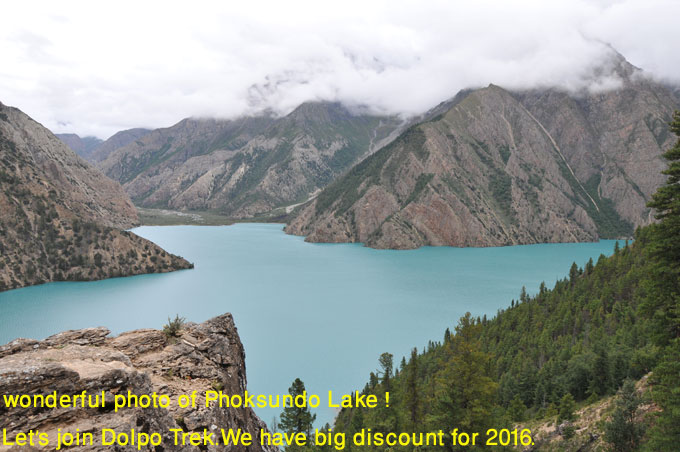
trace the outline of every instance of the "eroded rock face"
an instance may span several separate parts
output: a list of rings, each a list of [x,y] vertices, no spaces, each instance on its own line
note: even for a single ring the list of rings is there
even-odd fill
[[[217,210],[233,218],[250,218],[309,198],[312,193],[324,186],[359,160],[392,139],[391,133],[398,129],[403,122],[397,118],[352,113],[340,104],[325,102],[310,102],[302,105],[285,117],[277,118],[265,116],[223,120],[194,118],[186,119],[171,127],[155,130],[141,138],[111,153],[97,164],[104,173],[121,183],[136,205],[144,207],[160,207],[181,210]]]
[[[680,104],[673,92],[644,76],[618,55],[610,63],[622,86],[605,92],[566,93],[553,88],[519,93],[496,86],[465,92],[439,107],[422,122],[410,128],[390,144],[356,166],[295,212],[286,229],[289,234],[304,235],[310,242],[362,242],[374,248],[408,249],[426,245],[439,246],[493,246],[553,242],[576,242],[631,236],[635,226],[648,224],[653,218],[646,204],[652,193],[665,181],[661,171],[666,165],[660,154],[674,143],[667,127],[673,112]]]
[[[226,314],[199,324],[186,324],[177,338],[168,339],[161,331],[148,329],[128,332],[111,338],[106,328],[93,328],[60,333],[42,341],[20,339],[0,347],[0,394],[49,394],[56,390],[58,394],[78,394],[85,390],[90,394],[106,393],[110,409],[71,408],[57,409],[23,408],[8,409],[0,399],[0,429],[8,429],[11,438],[18,432],[41,430],[56,439],[56,430],[94,432],[95,446],[74,446],[68,450],[130,450],[122,447],[104,447],[98,444],[102,429],[107,428],[123,431],[160,432],[163,436],[162,449],[144,446],[141,450],[252,451],[277,452],[276,448],[259,446],[259,431],[267,426],[248,408],[204,408],[202,395],[208,390],[220,388],[224,393],[243,395],[246,388],[245,354],[231,314]],[[251,447],[200,446],[175,446],[170,428],[201,432],[205,429],[219,437],[219,429],[242,429],[253,434],[254,441]],[[126,408],[113,413],[113,394],[127,394],[127,390],[137,394],[165,394],[175,401],[180,394],[190,394],[195,390],[199,395],[198,408],[179,409],[173,402],[170,408]],[[54,450],[55,444],[48,447],[35,447],[39,450]],[[5,450],[28,450],[16,447]]]
[[[8,187],[15,196],[22,188],[34,192],[34,186],[44,186],[47,197],[52,189],[62,205],[82,220],[119,228],[128,228],[139,224],[136,210],[121,186],[109,178],[103,177],[101,173],[81,159],[47,129],[16,108],[8,107],[0,103],[0,142],[4,160],[2,169],[6,174],[6,178],[13,178],[16,182]],[[19,182],[30,186],[20,186]]]
[[[166,252],[156,245],[130,232],[121,230],[138,224],[137,212],[127,195],[119,184],[105,176],[80,158],[49,131],[16,108],[4,106],[0,102],[0,291],[52,281],[75,280],[91,280],[155,272],[164,272],[193,267],[186,260]]]

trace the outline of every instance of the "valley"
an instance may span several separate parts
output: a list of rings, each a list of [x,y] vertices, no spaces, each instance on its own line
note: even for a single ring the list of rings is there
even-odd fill
[[[8,2],[3,9],[0,121],[0,452],[137,450],[147,452],[374,452],[676,452],[680,443],[680,66],[674,45],[680,38],[680,3],[671,1],[443,2],[198,2],[26,2]]]
[[[171,127],[142,133],[135,141],[110,140],[100,145],[108,154],[94,163],[107,175],[119,181],[139,209],[146,224],[226,224],[238,221],[287,222],[287,233],[305,236],[308,241],[329,243],[358,242],[374,248],[409,249],[424,246],[494,246],[536,243],[574,242],[631,237],[634,229],[653,221],[646,204],[654,190],[664,182],[662,151],[674,141],[667,128],[673,111],[680,106],[676,90],[658,82],[614,52],[592,71],[618,80],[618,86],[602,90],[570,92],[555,88],[511,90],[494,85],[478,89],[466,89],[425,113],[409,118],[373,115],[334,102],[306,102],[285,116],[260,115],[229,120],[188,118]],[[111,141],[122,144],[114,150]]]

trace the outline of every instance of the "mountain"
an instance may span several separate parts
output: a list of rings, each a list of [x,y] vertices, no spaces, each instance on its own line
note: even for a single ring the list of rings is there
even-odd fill
[[[551,242],[577,242],[632,235],[634,227],[651,222],[650,212],[645,204],[654,190],[663,182],[661,153],[673,142],[668,127],[673,111],[680,106],[678,99],[669,89],[647,78],[620,56],[605,65],[620,85],[614,89],[570,93],[554,89],[539,89],[521,92],[511,92],[497,86],[463,92],[450,101],[442,104],[422,122],[412,126],[389,145],[363,161],[325,189],[312,201],[297,210],[286,229],[289,234],[306,235],[311,242],[362,242],[371,247],[405,249],[426,245],[489,246]]]
[[[87,280],[143,273],[160,272],[192,267],[187,261],[166,252],[154,244],[130,232],[120,230],[138,224],[136,209],[119,184],[107,178],[80,158],[49,131],[16,108],[0,104],[0,291],[44,282],[62,280]]]
[[[149,133],[152,130],[141,128],[135,128],[131,129],[120,131],[112,136],[95,148],[87,160],[93,163],[99,162],[104,160],[114,151],[129,144],[138,140]]]
[[[96,148],[104,142],[101,139],[91,136],[84,137],[82,138],[76,134],[70,133],[66,133],[62,134],[55,134],[55,136],[65,143],[70,148],[80,156],[88,161],[91,155]]]
[[[675,112],[670,127],[676,142],[663,153],[668,179],[651,196],[657,222],[636,229],[633,244],[615,242],[613,255],[591,259],[581,268],[573,262],[567,277],[557,281],[551,290],[543,282],[532,297],[522,288],[518,301],[512,300],[506,309],[499,309],[493,318],[472,316],[468,311],[453,329],[446,328],[442,342],[430,341],[421,354],[416,347],[395,367],[392,354],[386,352],[379,356],[380,372],[371,372],[361,394],[395,401],[370,409],[360,405],[344,407],[336,417],[333,432],[350,436],[367,432],[402,432],[407,438],[411,432],[443,432],[443,443],[424,444],[423,451],[434,451],[455,441],[451,426],[458,426],[458,432],[479,432],[478,445],[498,445],[504,428],[513,430],[499,443],[533,451],[675,451],[680,440],[680,320],[678,315],[680,280],[680,112]],[[366,452],[384,450],[384,443],[372,442]]]
[[[116,133],[105,141],[103,141],[95,137],[86,137],[81,139],[77,134],[56,134],[56,136],[80,156],[91,163],[95,163],[104,160],[110,153],[119,148],[127,145],[139,139],[152,130],[141,128],[134,128],[132,129],[124,130]]]
[[[70,432],[87,432],[93,434],[93,445],[85,441],[68,448],[74,451],[87,451],[115,449],[101,445],[102,429],[114,429],[117,433],[134,431],[150,434],[156,432],[162,436],[162,445],[135,444],[135,450],[152,451],[205,451],[228,450],[236,452],[278,452],[276,447],[260,445],[260,432],[267,428],[250,407],[235,408],[206,407],[200,402],[196,408],[179,408],[177,401],[179,397],[196,391],[202,399],[205,391],[220,390],[226,394],[244,396],[246,385],[245,353],[231,314],[224,314],[200,324],[186,323],[175,336],[153,329],[136,330],[109,337],[109,330],[103,327],[61,332],[42,341],[18,339],[0,347],[0,390],[5,397],[24,394],[49,395],[56,391],[60,397],[75,396],[84,392],[94,398],[104,391],[106,395],[106,406],[100,409],[83,408],[79,405],[70,408],[48,409],[33,406],[10,408],[0,401],[0,429],[7,429],[7,440],[13,440],[19,432],[39,431],[49,434],[49,444],[30,450],[56,450],[57,427]],[[164,395],[172,400],[168,408],[129,406],[114,412],[113,394],[127,394],[127,390],[138,396]],[[215,434],[216,446],[174,443],[172,429],[180,429],[185,432],[202,432],[208,428]],[[240,429],[253,435],[253,446],[222,445],[220,429]]]
[[[109,177],[121,182],[136,205],[144,207],[158,207],[182,210],[215,210],[236,218],[252,217],[280,207],[304,201],[373,150],[382,145],[400,125],[401,121],[394,117],[382,117],[352,112],[340,104],[325,102],[310,102],[302,105],[285,117],[275,118],[270,116],[244,117],[234,120],[186,119],[169,128],[155,130],[142,138],[111,153],[99,166]]]

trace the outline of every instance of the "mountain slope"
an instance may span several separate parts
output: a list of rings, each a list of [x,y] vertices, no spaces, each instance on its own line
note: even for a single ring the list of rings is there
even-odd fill
[[[636,225],[650,222],[650,213],[644,204],[663,181],[660,171],[666,166],[660,156],[664,150],[673,144],[673,139],[668,127],[674,110],[680,107],[677,95],[667,88],[644,77],[641,71],[628,63],[619,55],[611,63],[611,71],[620,77],[624,84],[618,89],[587,95],[570,96],[566,93],[553,90],[535,91],[520,93],[517,97],[521,102],[545,128],[559,145],[567,161],[581,182],[596,191],[601,198],[611,200],[620,216],[627,221]]]
[[[305,200],[314,192],[327,184],[387,138],[401,124],[397,119],[355,114],[336,103],[317,102],[304,104],[285,117],[276,119],[268,116],[239,118],[235,120],[186,119],[168,129],[157,129],[139,140],[112,153],[100,166],[107,175],[121,182],[136,204],[145,207],[159,207],[183,210],[216,210],[234,217],[251,217],[276,208]]]
[[[89,136],[82,138],[76,134],[70,133],[65,133],[63,134],[56,134],[54,135],[63,142],[77,154],[88,161],[89,159],[95,149],[104,142],[100,139],[95,137]]]
[[[49,131],[17,109],[0,105],[0,251],[0,290],[57,280],[85,280],[152,272],[158,272],[191,267],[188,262],[129,232],[120,230],[136,225],[138,221],[136,210],[121,187],[79,158]]]
[[[303,235],[311,242],[363,242],[375,248],[413,248],[425,245],[490,246],[529,243],[587,241],[603,237],[630,236],[634,227],[652,221],[644,202],[663,181],[661,152],[672,142],[667,125],[678,102],[672,93],[660,85],[642,78],[625,61],[620,63],[622,87],[611,91],[573,95],[551,89],[514,94],[494,85],[467,93],[442,106],[443,112],[422,123],[413,126],[390,145],[364,161],[319,194],[317,198],[299,210],[286,229],[288,233]]]
[[[104,141],[94,137],[89,137],[81,138],[75,134],[56,134],[57,137],[71,148],[77,154],[89,162],[94,163],[104,160],[110,154],[117,149],[127,145],[139,139],[150,132],[152,130],[141,128],[131,129],[120,131],[110,137]]]
[[[340,410],[333,429],[351,434],[369,429],[376,431],[434,431],[456,425],[464,432],[479,432],[484,445],[486,435],[496,438],[500,427],[532,427],[531,433],[522,444],[525,450],[603,451],[601,436],[603,432],[607,450],[675,451],[680,437],[680,396],[680,319],[678,312],[680,285],[680,208],[680,140],[675,145],[665,152],[667,181],[651,196],[657,222],[637,229],[633,244],[615,245],[612,257],[600,256],[596,264],[591,258],[582,269],[573,263],[567,278],[557,281],[552,290],[542,284],[533,298],[523,288],[518,301],[512,300],[508,309],[500,310],[492,320],[464,314],[453,332],[447,328],[443,342],[430,342],[421,355],[415,347],[408,362],[404,357],[398,369],[394,370],[392,355],[384,352],[379,359],[382,369],[379,376],[372,372],[362,394],[374,393],[380,401],[389,390],[396,402],[371,411],[359,406]],[[675,112],[669,129],[680,138],[680,112]],[[652,405],[640,395],[640,390],[651,386]],[[617,399],[612,407],[606,397],[617,391]],[[576,403],[591,405],[579,411]]]
[[[90,156],[87,160],[93,163],[99,162],[104,160],[113,152],[118,149],[138,140],[149,133],[152,130],[141,128],[134,128],[118,132],[103,142],[93,150]]]

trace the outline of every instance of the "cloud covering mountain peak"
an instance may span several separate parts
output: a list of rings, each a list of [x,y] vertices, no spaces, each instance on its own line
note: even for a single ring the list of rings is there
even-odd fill
[[[680,38],[680,30],[673,21],[680,11],[678,2],[655,0],[600,1],[485,1],[373,2],[348,1],[340,3],[255,1],[237,5],[206,1],[188,8],[179,2],[109,3],[76,2],[64,4],[28,1],[7,6],[0,42],[4,51],[0,87],[5,102],[20,106],[54,131],[69,131],[105,138],[121,128],[167,126],[186,116],[234,117],[267,109],[283,115],[307,100],[326,100],[366,106],[376,112],[410,115],[422,112],[461,89],[493,83],[513,89],[541,86],[560,86],[569,90],[614,88],[621,83],[621,74],[599,70],[618,58],[614,47],[633,63],[660,78],[673,80],[680,71],[680,63],[674,56],[673,44]]]

